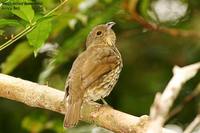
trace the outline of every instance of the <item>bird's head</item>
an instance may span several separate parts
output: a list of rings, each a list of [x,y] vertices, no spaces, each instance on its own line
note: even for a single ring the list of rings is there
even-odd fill
[[[89,34],[87,38],[86,45],[87,48],[94,45],[106,45],[110,46],[115,45],[116,37],[114,31],[112,29],[113,25],[115,25],[115,22],[109,22],[105,24],[98,25],[92,29],[92,30]]]

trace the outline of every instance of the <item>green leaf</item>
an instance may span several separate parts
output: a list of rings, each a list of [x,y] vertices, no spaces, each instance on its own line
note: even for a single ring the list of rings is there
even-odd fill
[[[147,18],[148,17],[148,13],[147,13],[150,5],[150,1],[148,0],[143,0],[141,1],[140,2],[139,7],[140,11],[143,16],[143,17]]]
[[[0,27],[3,26],[7,25],[12,26],[19,26],[20,25],[18,21],[17,20],[9,19],[0,19]]]
[[[30,45],[33,46],[35,55],[36,56],[38,51],[43,45],[45,41],[48,37],[51,30],[52,25],[50,20],[48,18],[48,20],[40,22],[35,29],[34,29],[28,34],[26,36],[28,40]]]
[[[0,35],[4,35],[3,34],[5,31],[4,30],[0,30]]]
[[[2,73],[8,74],[12,72],[17,66],[30,56],[33,52],[32,48],[25,42],[23,42],[21,43],[15,47],[15,48],[12,52],[7,58],[5,62],[1,65]]]
[[[23,5],[19,5],[19,10],[12,10],[11,12],[19,17],[24,20],[29,22],[30,24],[31,22],[34,17],[34,10],[33,10],[31,5],[25,5],[21,4]],[[18,2],[29,2],[26,0],[17,0],[19,1],[15,1]]]

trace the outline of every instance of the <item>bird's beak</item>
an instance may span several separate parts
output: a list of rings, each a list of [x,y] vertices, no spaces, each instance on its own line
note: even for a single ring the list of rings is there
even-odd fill
[[[110,29],[117,23],[113,22],[108,22],[107,24],[106,22],[107,29]]]

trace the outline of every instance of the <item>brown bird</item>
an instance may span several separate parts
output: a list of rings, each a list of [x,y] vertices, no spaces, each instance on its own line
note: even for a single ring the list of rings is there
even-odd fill
[[[66,83],[65,88],[66,110],[64,122],[64,127],[69,128],[74,127],[78,122],[80,117],[80,113],[81,107],[83,102],[88,101],[95,101],[103,98],[109,95],[116,83],[119,77],[122,67],[122,61],[121,56],[115,44],[116,38],[115,34],[111,28],[116,23],[112,22],[104,24],[94,27],[87,37],[86,46],[86,50],[79,55],[76,59],[73,64]]]

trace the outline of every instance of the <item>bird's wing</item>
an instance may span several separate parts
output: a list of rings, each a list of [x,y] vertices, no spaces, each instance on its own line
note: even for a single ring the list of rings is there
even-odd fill
[[[77,100],[84,95],[85,89],[97,80],[102,76],[109,72],[118,65],[118,57],[112,48],[104,47],[97,47],[89,49],[88,49],[85,51],[79,56],[78,56],[73,65],[72,69],[70,73],[69,86],[69,94],[74,102],[75,99],[75,101]]]
[[[93,49],[87,51],[92,54],[90,54],[90,55],[84,63],[82,71],[82,85],[83,89],[87,88],[89,86],[97,80],[104,75],[108,73],[112,70],[118,65],[119,61],[118,57],[112,48],[103,46],[105,47],[96,47]]]
[[[65,90],[64,102],[67,97],[69,93],[68,91],[69,87],[69,80],[70,74],[69,74],[66,80],[65,85],[64,92]]]
[[[87,58],[86,55],[87,54],[85,50],[84,52],[79,55],[74,62],[70,71],[67,84],[66,89],[67,87],[66,92],[66,94],[70,95],[69,96],[70,102],[75,102],[79,100],[83,95],[83,93],[85,92],[81,91],[81,77],[82,67],[86,58]]]

